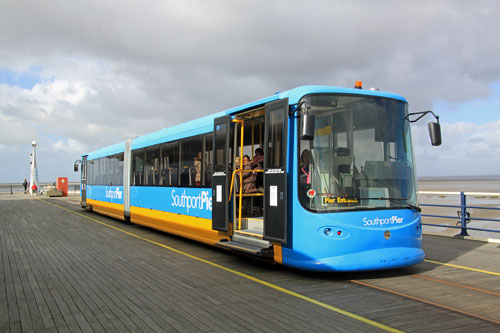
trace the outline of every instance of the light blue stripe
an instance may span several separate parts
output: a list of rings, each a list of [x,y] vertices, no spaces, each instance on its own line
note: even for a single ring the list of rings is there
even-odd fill
[[[374,91],[359,89],[329,86],[311,85],[298,87],[284,92],[277,93],[267,97],[220,112],[164,129],[133,139],[132,144],[132,149],[137,149],[201,134],[208,133],[213,131],[213,122],[215,118],[239,112],[248,109],[263,105],[269,102],[280,99],[289,98],[289,104],[297,104],[301,98],[308,94],[323,93],[333,93],[358,95],[375,96],[395,99],[407,102],[405,98],[397,94],[381,91]],[[119,153],[124,152],[124,142],[97,150],[93,152],[89,153],[89,160]]]

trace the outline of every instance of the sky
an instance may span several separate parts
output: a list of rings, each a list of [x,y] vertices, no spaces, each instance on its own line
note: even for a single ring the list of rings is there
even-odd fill
[[[84,153],[192,119],[220,111],[302,85],[313,84],[352,87],[357,79],[366,87],[375,87],[402,95],[408,100],[411,112],[432,110],[439,115],[442,128],[443,144],[439,147],[430,146],[426,123],[433,119],[429,115],[412,127],[418,177],[499,174],[500,153],[500,7],[497,1],[347,1],[245,0],[177,1],[162,0],[134,1],[87,0],[53,1],[2,0],[0,6],[0,183],[20,182],[29,177],[29,158],[32,140],[37,140],[37,159],[40,181],[55,181],[57,176],[78,180],[72,165]]]

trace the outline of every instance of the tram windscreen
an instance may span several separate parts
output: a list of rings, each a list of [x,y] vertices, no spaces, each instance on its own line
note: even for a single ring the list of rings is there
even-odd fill
[[[300,140],[299,151],[298,187],[299,199],[303,206],[312,211],[321,212],[362,209],[391,209],[401,207],[414,207],[417,203],[416,184],[409,122],[403,119],[407,114],[407,103],[394,99],[369,96],[323,94],[321,95],[308,95],[302,99],[314,116],[315,127],[314,140]]]

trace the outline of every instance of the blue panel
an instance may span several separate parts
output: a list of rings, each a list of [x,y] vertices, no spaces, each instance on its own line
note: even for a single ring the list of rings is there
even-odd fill
[[[174,213],[196,217],[211,219],[212,215],[212,190],[208,188],[191,188],[169,187],[139,187],[134,186],[130,188],[131,196],[131,206],[151,209],[161,211]]]
[[[296,257],[291,257],[283,258],[283,264],[300,269],[319,271],[364,271],[373,270],[392,269],[414,265],[420,263],[426,258],[423,250],[419,248],[407,247],[393,247],[389,248],[381,248],[351,253],[343,255],[319,258],[310,258],[308,261],[301,258],[298,261]],[[285,256],[285,252],[282,254]]]
[[[260,106],[261,106],[272,101],[275,101],[281,98],[287,98],[285,97],[287,96],[281,97],[280,98],[280,94],[276,94],[276,95],[271,96],[252,102],[236,107],[224,111],[225,115],[236,113],[245,110]]]
[[[97,150],[88,154],[88,160],[91,160],[99,158],[124,152],[125,143],[123,142]]]
[[[92,185],[87,186],[87,199],[99,200],[100,201],[112,203],[119,204],[123,205],[123,186],[110,186]]]
[[[406,103],[406,99],[399,95],[392,93],[380,91],[375,91],[359,89],[339,87],[327,86],[310,85],[308,86],[304,86],[298,87],[293,89],[279,94],[279,99],[288,97],[290,105],[298,103],[300,99],[304,96],[309,94],[322,93],[329,93],[350,94],[359,95],[374,96],[390,98],[400,100]]]
[[[224,115],[224,111],[219,113],[207,116],[184,123],[157,131],[147,135],[139,137],[133,140],[132,145],[132,150],[141,148],[153,145],[176,140],[188,137],[211,132],[213,131],[213,119]]]
[[[424,259],[424,255],[421,249],[422,238],[420,214],[408,209],[390,210],[353,211],[322,214],[312,213],[302,208],[294,195],[295,211],[293,226],[293,251],[291,246],[283,248],[283,264],[303,269],[331,271],[365,270],[395,268],[418,263]],[[390,238],[385,237],[385,232],[390,232]]]

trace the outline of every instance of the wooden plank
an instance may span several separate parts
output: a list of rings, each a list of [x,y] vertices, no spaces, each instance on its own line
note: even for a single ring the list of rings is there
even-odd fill
[[[0,329],[13,330],[82,331],[236,331],[347,331],[366,332],[379,331],[375,327],[190,258],[109,228],[36,200],[23,199],[7,201],[0,197],[0,248],[2,252],[0,259],[0,305],[6,304],[7,311],[0,315]],[[496,325],[468,316],[381,291],[354,284],[349,280],[357,279],[381,286],[444,302],[462,303],[461,293],[454,293],[452,287],[425,280],[416,281],[412,274],[424,274],[430,277],[445,278],[453,282],[466,281],[473,286],[499,288],[498,281],[474,272],[458,271],[453,268],[426,263],[407,269],[383,272],[331,274],[304,272],[265,264],[174,236],[86,212],[69,203],[72,198],[50,199],[50,201],[120,228],[269,282],[310,298],[404,331],[487,330],[496,329]],[[446,241],[444,254],[439,254],[441,239],[427,238],[428,256],[444,259],[468,264],[476,253],[482,257],[474,265],[487,268],[488,256],[498,256],[498,249],[476,244],[463,245],[461,240]],[[474,303],[466,306],[478,313],[491,315],[492,298],[474,294]]]
[[[44,329],[43,321],[42,320],[33,290],[32,286],[27,275],[31,272],[31,268],[27,260],[24,245],[24,241],[25,237],[19,237],[19,235],[14,235],[13,239],[16,243],[18,247],[18,252],[16,257],[18,272],[26,305],[29,312],[29,325],[27,326],[23,324],[23,330],[28,330],[32,329],[36,331],[39,331]]]
[[[0,223],[0,305],[2,305],[3,309],[0,313],[0,332],[6,332],[10,330],[9,319],[9,307],[7,291],[7,272],[9,268],[8,265],[8,254],[6,246],[6,239],[4,227],[4,223]]]

